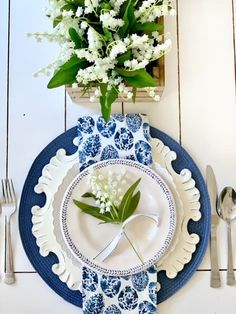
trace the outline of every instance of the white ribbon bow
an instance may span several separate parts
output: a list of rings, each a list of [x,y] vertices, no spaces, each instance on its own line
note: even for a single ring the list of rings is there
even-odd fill
[[[94,256],[94,260],[96,259],[97,261],[102,262],[114,251],[122,237],[125,231],[126,226],[131,222],[136,219],[142,216],[153,220],[156,224],[158,227],[159,223],[159,220],[157,216],[158,215],[150,214],[145,214],[139,213],[141,214],[136,214],[131,216],[126,220],[123,223],[119,232],[111,242],[95,257]],[[154,231],[152,230],[153,231],[149,234],[148,239],[151,240],[155,234],[155,229]]]

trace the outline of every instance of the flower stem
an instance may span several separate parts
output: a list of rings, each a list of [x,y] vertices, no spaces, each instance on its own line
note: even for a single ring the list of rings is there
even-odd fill
[[[129,243],[133,249],[135,253],[141,262],[143,265],[144,263],[144,262],[142,258],[139,254],[138,252],[131,241],[127,235],[125,231],[123,231],[123,233]]]

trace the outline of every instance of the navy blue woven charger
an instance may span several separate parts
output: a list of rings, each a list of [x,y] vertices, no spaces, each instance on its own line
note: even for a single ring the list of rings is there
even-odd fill
[[[77,129],[74,127],[56,138],[49,144],[45,148],[37,157],[32,165],[25,182],[22,193],[19,211],[19,226],[22,243],[26,253],[30,261],[35,269],[45,282],[59,295],[67,301],[79,307],[83,306],[80,292],[71,290],[52,272],[51,268],[53,264],[57,263],[57,257],[51,253],[47,257],[43,257],[39,254],[39,250],[35,238],[32,234],[31,208],[35,205],[43,206],[45,202],[45,194],[35,194],[34,188],[38,181],[44,167],[56,153],[59,148],[64,148],[69,155],[75,152],[75,147],[71,142],[77,135]],[[162,288],[158,294],[159,303],[163,302],[181,288],[192,276],[202,260],[206,250],[208,242],[210,229],[210,207],[208,195],[205,183],[199,170],[187,152],[174,140],[164,133],[152,127],[151,132],[152,137],[158,138],[173,150],[177,153],[178,158],[173,163],[173,168],[179,173],[183,168],[187,168],[191,170],[192,176],[196,182],[196,186],[199,190],[201,195],[200,197],[202,218],[199,222],[190,221],[188,228],[190,232],[197,233],[200,237],[200,241],[190,263],[185,266],[175,279],[168,279],[163,271],[158,273],[158,277]]]

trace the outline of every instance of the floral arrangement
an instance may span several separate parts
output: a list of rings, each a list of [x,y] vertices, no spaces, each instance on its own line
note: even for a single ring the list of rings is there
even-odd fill
[[[81,196],[84,198],[92,198],[94,201],[96,206],[82,202],[78,200],[73,200],[76,206],[80,208],[83,212],[92,216],[106,223],[122,224],[126,220],[134,213],[138,205],[140,198],[140,191],[134,193],[141,179],[140,177],[136,182],[131,185],[123,195],[123,187],[127,184],[126,175],[126,171],[122,174],[116,174],[109,171],[107,175],[103,175],[98,171],[93,170],[92,168],[89,177],[89,183],[92,191],[87,192]]]
[[[135,102],[137,88],[144,88],[154,100],[159,100],[159,96],[155,93],[157,82],[150,73],[154,63],[170,49],[171,41],[163,35],[163,24],[157,19],[163,16],[175,14],[171,0],[53,0],[49,0],[49,6],[44,13],[50,18],[53,24],[53,29],[51,33],[39,33],[29,34],[34,35],[39,42],[43,37],[59,44],[61,49],[59,55],[55,61],[39,71],[36,75],[41,72],[49,74],[54,70],[54,74],[48,84],[48,88],[53,88],[68,84],[75,88],[79,85],[84,87],[83,92],[88,92],[96,85],[95,94],[90,97],[90,101],[100,100],[102,114],[107,122],[110,116],[112,103],[120,96],[126,99],[131,99]]]
[[[97,206],[85,203],[78,200],[73,200],[74,204],[83,212],[92,216],[102,221],[102,223],[110,223],[124,225],[133,214],[137,208],[141,195],[140,191],[136,192],[135,191],[142,178],[140,178],[128,188],[123,196],[123,187],[128,183],[126,179],[126,171],[121,174],[116,174],[109,171],[107,175],[104,175],[92,168],[89,177],[89,182],[92,192],[89,191],[82,195],[83,198],[91,198]],[[122,229],[122,233],[125,237],[138,257],[142,264],[143,260],[130,239],[124,229]],[[96,256],[98,257],[103,251]]]

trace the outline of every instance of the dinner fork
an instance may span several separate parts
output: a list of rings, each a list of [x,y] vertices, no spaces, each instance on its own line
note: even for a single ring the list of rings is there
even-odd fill
[[[2,208],[2,212],[4,216],[5,220],[5,248],[4,269],[5,276],[3,281],[7,284],[13,284],[15,281],[15,277],[13,269],[13,258],[11,242],[11,234],[10,225],[11,215],[15,212],[17,205],[16,199],[16,195],[14,189],[13,183],[11,179],[2,179],[1,184],[2,182],[2,191],[3,197]]]

